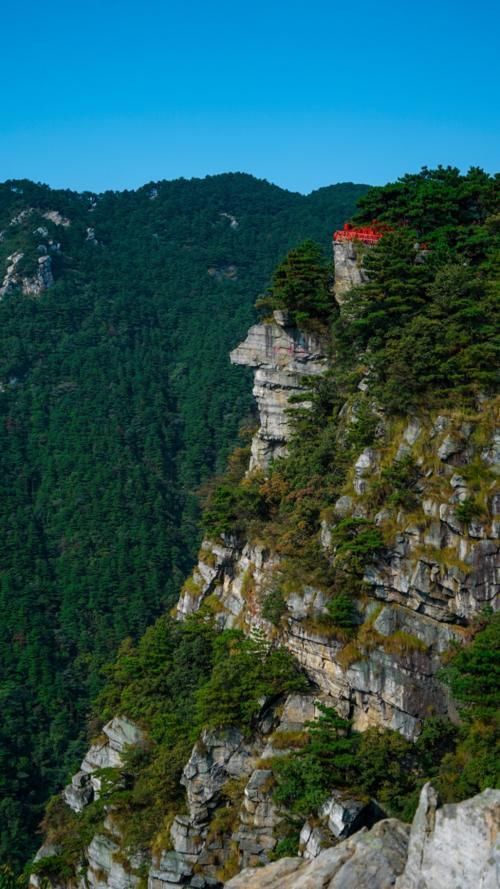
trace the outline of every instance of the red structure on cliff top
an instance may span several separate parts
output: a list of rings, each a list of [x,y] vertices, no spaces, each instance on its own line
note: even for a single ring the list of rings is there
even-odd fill
[[[369,226],[355,226],[350,223],[345,223],[342,229],[334,232],[333,239],[336,242],[355,241],[359,241],[367,245],[374,245],[391,229],[386,225],[374,222]]]

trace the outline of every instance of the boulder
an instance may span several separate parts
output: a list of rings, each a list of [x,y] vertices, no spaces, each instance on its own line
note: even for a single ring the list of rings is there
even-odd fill
[[[377,463],[378,455],[376,451],[371,447],[367,447],[362,452],[356,461],[354,468],[354,476],[353,485],[356,493],[360,495],[366,492],[368,486],[366,478],[371,475]]]
[[[71,783],[64,788],[63,797],[68,806],[76,812],[80,812],[93,798],[97,799],[99,795],[101,786],[101,779],[94,773],[103,768],[119,768],[122,764],[122,753],[126,747],[139,744],[144,739],[144,732],[134,723],[125,717],[115,717],[102,728],[102,737],[89,748],[81,764],[80,770],[73,776]]]
[[[343,839],[349,836],[357,830],[363,825],[363,817],[366,813],[368,807],[366,802],[355,798],[347,797],[339,791],[335,791],[325,803],[324,803],[319,812],[320,817],[325,819],[330,832],[338,839]]]
[[[469,889],[496,889],[500,884],[500,790],[487,790],[461,803],[444,805],[439,809],[437,793],[429,783],[422,790],[418,809],[411,828],[407,862],[403,873],[396,883],[397,889]]]
[[[246,869],[225,884],[226,889],[320,889],[324,887],[330,889],[390,889],[405,867],[409,828],[394,818],[379,822],[370,832],[364,829],[349,839],[321,852],[311,860],[300,858],[284,858],[262,868]]]
[[[321,826],[314,826],[308,821],[306,821],[301,831],[299,841],[299,850],[302,857],[307,860],[310,860],[317,857],[323,849],[329,847],[332,843],[332,837],[328,830]]]
[[[71,783],[64,788],[63,793],[63,798],[68,806],[75,812],[80,812],[93,799],[93,788],[91,782],[89,773],[79,770],[72,778]]]

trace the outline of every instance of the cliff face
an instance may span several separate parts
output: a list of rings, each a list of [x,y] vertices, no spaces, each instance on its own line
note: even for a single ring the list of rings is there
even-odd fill
[[[425,713],[448,713],[448,696],[436,677],[444,651],[464,638],[464,626],[486,606],[498,607],[499,526],[500,499],[492,483],[489,497],[492,519],[461,521],[455,509],[471,496],[461,468],[481,464],[491,473],[498,472],[498,436],[488,418],[487,438],[478,434],[494,405],[484,404],[473,422],[454,413],[414,417],[381,445],[364,449],[355,460],[344,492],[322,523],[321,544],[329,560],[335,556],[331,533],[340,518],[368,516],[367,491],[379,479],[388,455],[413,458],[420,467],[419,503],[410,521],[402,510],[395,518],[382,510],[375,515],[375,524],[389,536],[390,544],[365,568],[366,600],[362,605],[364,622],[370,629],[369,640],[346,653],[345,642],[323,635],[316,619],[325,612],[325,597],[320,587],[297,585],[286,596],[286,619],[279,631],[279,639],[290,649],[313,680],[343,715],[353,717],[357,728],[379,725],[401,731],[407,738],[416,738]],[[222,627],[257,627],[276,636],[276,630],[262,617],[262,604],[280,569],[280,556],[263,542],[226,536],[214,541],[204,540],[192,581],[181,595],[177,608],[180,619],[198,609],[208,596],[219,601],[215,616]],[[255,366],[255,389],[262,423],[252,442],[251,467],[267,468],[271,457],[284,453],[289,432],[287,394],[299,395],[301,388],[295,344],[300,343],[299,360],[306,373],[320,374],[328,365],[314,341],[275,322],[253,326],[246,341],[232,353],[232,361]]]
[[[333,245],[335,269],[335,295],[337,302],[342,303],[343,299],[343,295],[353,287],[363,283],[366,279],[366,275],[362,267],[358,254],[360,248],[358,242],[345,240],[347,241],[334,241]]]
[[[294,327],[286,312],[275,311],[271,322],[252,326],[245,340],[230,355],[232,363],[255,368],[253,394],[256,400],[259,413],[259,428],[252,442],[249,471],[257,468],[266,469],[272,460],[284,454],[290,434],[290,422],[287,410],[290,397],[300,395],[304,389],[303,378],[321,375],[326,368],[326,348],[319,338]]]
[[[382,820],[368,832],[363,830],[339,845],[321,852],[312,862],[298,858],[286,858],[257,871],[246,870],[226,884],[227,889],[298,889],[327,886],[331,889],[385,889],[392,886],[402,889],[469,889],[476,887],[491,889],[498,885],[498,872],[500,865],[500,846],[496,829],[500,816],[500,792],[489,790],[463,803],[438,807],[435,792],[429,784],[423,788],[418,809],[411,828],[395,819]]]
[[[150,889],[179,885],[200,889],[219,886],[239,870],[267,864],[275,848],[284,816],[272,799],[273,773],[265,762],[288,751],[287,738],[317,716],[317,702],[334,707],[360,731],[374,725],[396,730],[409,739],[416,739],[428,714],[457,716],[437,673],[450,646],[464,642],[469,622],[486,606],[498,608],[500,500],[493,481],[499,470],[499,437],[494,424],[494,403],[482,401],[474,414],[426,412],[394,424],[379,410],[379,430],[373,445],[358,452],[336,504],[323,515],[318,541],[328,562],[336,560],[335,526],[344,518],[371,519],[386,543],[364,566],[365,594],[359,603],[360,629],[354,641],[325,631],[326,595],[322,586],[297,580],[287,585],[284,614],[277,625],[264,618],[263,605],[282,567],[283,555],[264,539],[227,534],[203,541],[197,566],[176,607],[180,621],[206,605],[221,628],[257,629],[292,651],[315,687],[311,693],[291,695],[279,705],[265,702],[254,734],[249,739],[238,728],[202,733],[182,773],[187,805],[170,826],[169,839],[153,860],[150,855],[130,857],[122,848],[111,811],[87,849],[81,887],[132,889],[147,875]],[[439,809],[432,788],[426,787],[412,829],[391,818],[372,826],[381,816],[374,802],[332,794],[314,823],[305,822],[301,835],[301,857],[279,861],[256,871],[244,871],[226,885],[233,887],[331,886],[340,889],[398,886],[402,888],[494,886],[493,844],[499,822],[500,792],[489,792],[466,803]],[[261,423],[252,443],[249,471],[267,472],[272,460],[284,454],[290,437],[289,398],[307,408],[307,377],[322,375],[329,367],[325,346],[316,337],[294,328],[282,313],[275,313],[272,320],[252,327],[245,341],[231,353],[231,361],[255,368],[254,393]],[[141,744],[140,730],[125,721],[112,720],[101,745],[93,746],[63,797],[76,812],[100,793],[101,768],[119,765],[125,744]],[[374,508],[372,493],[389,464],[409,457],[418,470],[413,510]],[[476,478],[485,480],[488,510],[469,516],[460,506],[469,502]],[[347,425],[357,422],[352,404],[340,413]],[[351,274],[339,265],[337,285],[345,274],[352,285]],[[447,883],[442,869],[455,874],[455,883]],[[51,845],[39,854],[58,854]]]

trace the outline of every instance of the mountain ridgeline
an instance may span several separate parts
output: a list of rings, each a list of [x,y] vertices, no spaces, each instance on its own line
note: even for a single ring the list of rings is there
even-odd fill
[[[103,681],[102,669],[125,637],[137,640],[153,619],[173,605],[199,545],[198,487],[222,468],[252,407],[247,373],[230,372],[228,356],[254,317],[254,298],[267,287],[273,269],[289,249],[306,238],[315,238],[329,255],[331,230],[350,217],[367,186],[348,184],[326,187],[305,198],[240,173],[197,180],[152,183],[134,192],[95,194],[56,190],[24,180],[0,185],[0,670],[0,859],[20,864],[35,850],[44,801],[63,783],[84,749],[88,709]]]

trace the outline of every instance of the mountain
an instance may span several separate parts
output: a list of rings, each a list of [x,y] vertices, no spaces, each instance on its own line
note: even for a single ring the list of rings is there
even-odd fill
[[[305,238],[316,238],[329,255],[331,231],[351,215],[366,185],[336,184],[305,197],[242,174],[230,174],[198,180],[151,183],[134,192],[81,193],[53,189],[21,179],[0,185],[0,677],[0,857],[20,863],[36,848],[36,830],[47,797],[61,786],[84,749],[88,707],[105,680],[102,671],[124,638],[138,639],[154,618],[172,606],[192,563],[200,540],[198,486],[224,467],[242,421],[250,422],[251,401],[248,374],[230,370],[228,355],[253,319],[255,296],[265,289],[274,266],[291,247]]]
[[[125,641],[92,708],[92,743],[71,780],[49,803],[44,820],[44,840],[32,868],[31,885],[121,889],[235,886],[314,886],[425,889],[494,885],[500,812],[499,731],[500,611],[498,350],[499,269],[498,180],[474,168],[465,176],[453,168],[437,168],[371,190],[360,200],[355,225],[334,240],[334,289],[330,287],[330,263],[310,240],[294,247],[278,265],[261,305],[264,315],[231,351],[232,363],[252,368],[259,421],[252,437],[231,453],[226,471],[211,484],[202,521],[205,534],[193,573],[183,584],[175,611],[160,617],[135,644]]]

